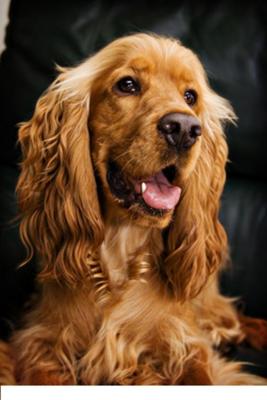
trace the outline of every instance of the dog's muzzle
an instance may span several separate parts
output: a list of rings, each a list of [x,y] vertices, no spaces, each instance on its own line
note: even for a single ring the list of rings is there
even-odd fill
[[[201,128],[199,122],[197,118],[193,116],[181,113],[170,113],[163,116],[159,121],[157,127],[159,133],[163,135],[167,143],[178,151],[184,151],[190,148],[197,141],[197,137],[201,135]]]
[[[169,166],[149,177],[139,179],[127,176],[123,173],[120,167],[113,160],[108,162],[107,180],[111,191],[114,196],[123,203],[124,207],[129,207],[134,204],[139,204],[146,211],[152,214],[162,213],[173,210],[179,201],[181,192],[181,188],[173,184],[172,183],[176,174],[176,169],[174,165]]]

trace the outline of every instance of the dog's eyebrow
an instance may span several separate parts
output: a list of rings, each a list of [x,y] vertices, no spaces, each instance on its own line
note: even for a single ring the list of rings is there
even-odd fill
[[[134,59],[130,62],[129,67],[135,72],[141,72],[145,71],[146,72],[149,70],[153,70],[154,66],[150,61],[143,58],[143,57],[139,57]]]

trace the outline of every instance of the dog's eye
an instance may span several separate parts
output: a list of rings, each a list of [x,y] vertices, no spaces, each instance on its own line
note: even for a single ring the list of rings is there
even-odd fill
[[[195,104],[197,100],[197,93],[192,89],[188,90],[186,90],[184,94],[184,98],[187,104],[191,106]]]
[[[140,93],[141,88],[139,82],[135,79],[129,76],[122,78],[116,83],[114,88],[117,93],[124,95],[135,95]]]

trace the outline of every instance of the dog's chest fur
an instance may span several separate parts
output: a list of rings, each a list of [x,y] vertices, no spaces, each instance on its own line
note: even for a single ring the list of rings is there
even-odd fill
[[[112,288],[119,287],[125,283],[130,278],[133,271],[131,271],[131,265],[147,251],[149,239],[151,233],[150,230],[140,227],[128,225],[123,225],[121,226],[112,226],[107,228],[104,241],[101,246],[100,251],[100,259],[102,268],[108,276],[110,285]]]

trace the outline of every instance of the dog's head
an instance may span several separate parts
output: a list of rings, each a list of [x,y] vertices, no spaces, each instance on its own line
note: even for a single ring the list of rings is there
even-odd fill
[[[116,211],[138,224],[161,227],[167,227],[180,198],[182,187],[194,168],[200,153],[201,141],[201,123],[200,114],[202,110],[203,96],[199,79],[201,68],[197,59],[191,52],[172,40],[141,35],[119,40],[112,44],[110,50],[114,49],[115,64],[95,81],[92,90],[92,99],[89,126],[91,134],[93,161],[103,186],[105,195]]]
[[[97,248],[103,239],[104,232],[103,221],[110,219],[120,221],[127,220],[134,224],[162,229],[168,227],[168,234],[164,264],[167,278],[178,293],[196,294],[210,272],[221,260],[225,245],[225,235],[217,219],[218,203],[224,180],[224,167],[227,153],[221,125],[221,121],[234,119],[234,115],[229,104],[210,89],[202,66],[196,55],[173,39],[142,34],[138,34],[116,40],[76,68],[62,71],[58,78],[39,101],[33,119],[20,128],[20,140],[24,156],[18,190],[21,208],[24,213],[21,230],[25,243],[36,248],[43,258],[43,276],[53,273],[71,282],[84,275],[87,269],[86,258],[92,247]],[[198,274],[199,285],[192,285],[193,274]]]

